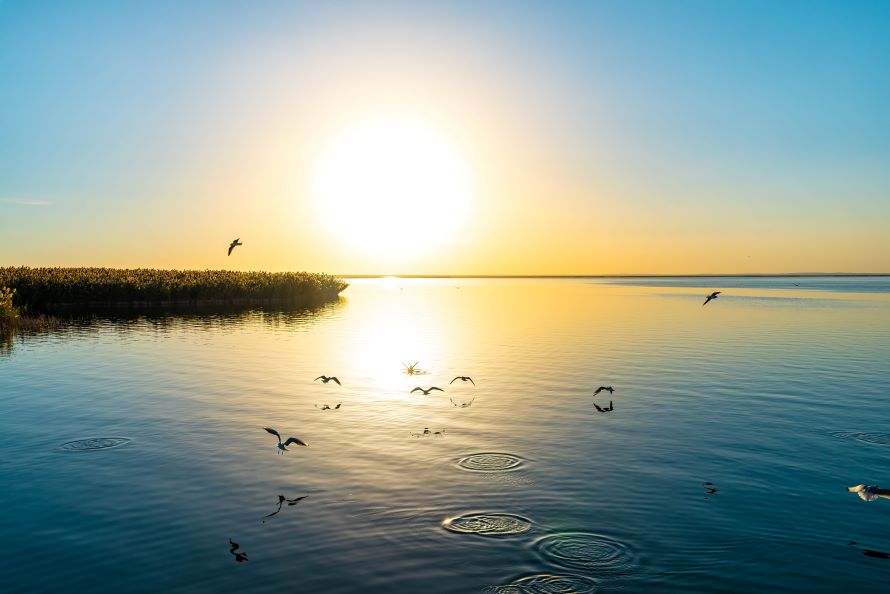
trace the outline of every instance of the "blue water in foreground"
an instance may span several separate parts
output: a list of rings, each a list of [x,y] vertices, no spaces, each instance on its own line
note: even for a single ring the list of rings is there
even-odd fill
[[[885,590],[890,570],[890,499],[865,502],[845,488],[861,483],[890,487],[890,285],[886,278],[750,279],[373,279],[353,281],[341,302],[314,311],[152,315],[82,320],[55,331],[0,341],[0,542],[0,589],[4,592],[258,592],[358,593],[697,592],[837,592],[858,588]],[[264,424],[309,442],[280,455]],[[320,374],[337,375],[343,386],[312,381]],[[240,563],[230,551],[230,537],[248,557]],[[427,397],[409,391],[416,386],[441,386]],[[716,302],[700,305],[710,290],[724,290]],[[591,395],[599,385],[614,385],[614,394]],[[278,510],[278,495],[301,500]],[[455,375],[471,375],[477,384],[450,382]],[[420,374],[406,375],[402,365],[416,363]]]

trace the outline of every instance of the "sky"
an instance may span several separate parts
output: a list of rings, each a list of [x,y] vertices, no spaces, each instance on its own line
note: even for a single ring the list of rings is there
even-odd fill
[[[0,266],[84,266],[315,271],[339,274],[666,274],[827,272],[890,272],[890,2],[769,1],[459,2],[65,2],[0,0]],[[237,236],[243,244],[227,257],[228,243]]]

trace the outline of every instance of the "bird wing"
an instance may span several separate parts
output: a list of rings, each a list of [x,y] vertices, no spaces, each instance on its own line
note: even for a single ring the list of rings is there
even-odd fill
[[[294,505],[309,496],[303,496],[292,499],[287,499],[288,505],[290,506]]]
[[[459,379],[464,379],[459,376],[458,376],[451,380],[450,384],[453,384],[453,382]]]
[[[330,379],[336,382],[337,384],[342,386],[341,382],[339,380],[337,377],[331,377]]]
[[[341,407],[342,403],[339,403],[333,408],[338,409]]]
[[[270,427],[263,427],[264,430],[273,435],[277,437],[279,441],[280,444],[281,442],[281,438],[280,433],[276,430]]]
[[[416,388],[412,389],[410,393],[413,393],[417,391],[427,392],[420,387],[414,387]]]
[[[313,381],[318,381],[320,379],[325,379],[325,376],[321,375],[323,376],[320,376],[314,379]]]
[[[599,393],[604,390],[605,390],[605,387],[601,386],[599,388],[598,387],[594,393],[594,395],[600,394]]]
[[[308,448],[308,444],[297,438],[293,437],[289,437],[283,444],[285,447],[293,443],[302,446],[307,446]]]
[[[604,412],[604,410],[595,403],[594,404],[595,408],[600,412]]]
[[[721,292],[721,291],[716,291],[711,294],[715,296],[722,293]]]
[[[471,377],[467,377],[464,379],[470,381],[475,387],[475,383]]]
[[[228,255],[230,256],[235,246],[234,245],[230,245],[228,249]]]
[[[428,391],[438,390],[439,391],[443,391],[444,393],[444,390],[438,387],[433,386]]]

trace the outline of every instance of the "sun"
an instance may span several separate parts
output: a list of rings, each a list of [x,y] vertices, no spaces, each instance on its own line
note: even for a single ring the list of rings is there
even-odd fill
[[[313,173],[313,195],[320,213],[335,234],[354,249],[370,256],[385,257],[427,253],[456,239],[472,199],[471,173],[459,152],[446,136],[422,120],[403,117],[383,117],[360,123],[336,135],[321,151]]]

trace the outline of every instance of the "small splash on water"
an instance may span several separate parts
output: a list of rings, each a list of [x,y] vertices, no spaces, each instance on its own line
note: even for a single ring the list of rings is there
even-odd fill
[[[547,560],[564,567],[595,571],[599,573],[623,573],[631,571],[637,564],[637,556],[633,550],[625,544],[608,536],[589,533],[564,533],[543,537],[536,544],[541,555]]]
[[[579,576],[565,575],[538,574],[518,579],[509,584],[490,586],[483,590],[483,594],[591,594],[597,590],[597,583],[592,579]]]
[[[880,433],[858,432],[833,432],[832,435],[839,438],[846,439],[853,439],[861,442],[878,445],[890,445],[890,434]]]
[[[477,472],[502,472],[515,470],[521,467],[524,462],[523,458],[508,453],[490,452],[483,452],[470,455],[458,460],[457,464],[461,469]]]
[[[132,440],[124,437],[97,437],[95,438],[88,438],[72,441],[61,445],[60,449],[67,451],[87,451],[114,448],[125,445]]]
[[[481,513],[477,514],[468,514],[446,520],[443,524],[444,528],[452,532],[464,534],[477,534],[487,536],[499,536],[519,534],[528,531],[532,524],[530,519],[518,515],[505,513]]]

